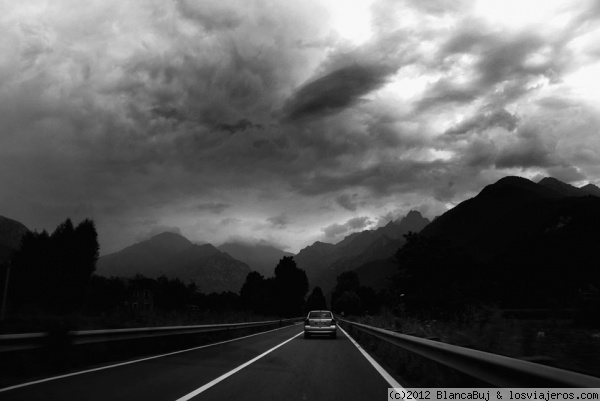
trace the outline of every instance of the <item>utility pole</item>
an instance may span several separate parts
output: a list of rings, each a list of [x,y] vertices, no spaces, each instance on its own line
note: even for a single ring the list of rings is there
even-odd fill
[[[0,322],[3,322],[5,318],[7,303],[7,295],[9,282],[10,274],[11,263],[9,260],[6,265],[6,269],[5,282],[2,301],[2,304],[0,312]]]

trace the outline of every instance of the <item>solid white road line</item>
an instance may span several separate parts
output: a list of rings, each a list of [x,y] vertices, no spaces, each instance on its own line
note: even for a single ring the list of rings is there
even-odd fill
[[[255,336],[291,327],[297,324],[292,325],[279,328],[263,332],[261,332],[245,336],[215,343],[205,345],[187,349],[149,357],[102,367],[81,371],[71,373],[67,374],[24,383],[0,389],[0,392],[3,392],[19,388],[41,383],[60,379],[83,374],[117,367],[136,363],[154,359],[177,354],[196,350],[226,343],[236,341]]]
[[[258,360],[297,337],[304,332],[300,332],[287,340],[270,349],[258,356],[241,365],[206,384],[194,391],[176,400],[177,401],[186,401],[205,391],[215,385],[232,375],[251,364]]]
[[[383,377],[389,384],[393,388],[397,388],[404,389],[395,379],[364,350],[349,334],[338,325],[338,328],[343,332],[365,357],[372,365]]]

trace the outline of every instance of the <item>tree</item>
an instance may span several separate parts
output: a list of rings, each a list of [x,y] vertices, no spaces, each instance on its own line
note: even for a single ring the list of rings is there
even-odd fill
[[[354,271],[347,271],[340,274],[337,278],[337,283],[332,295],[332,308],[335,312],[340,313],[359,315],[366,313],[376,313],[380,307],[380,301],[375,292],[372,288],[360,285],[358,274]]]
[[[59,224],[50,236],[45,230],[40,233],[30,232],[23,236],[21,246],[13,258],[14,275],[10,285],[9,294],[13,307],[17,308],[28,305],[38,309],[60,313],[71,312],[83,306],[91,276],[94,271],[98,257],[99,246],[95,226],[92,220],[86,219],[75,228],[70,219],[66,219],[63,223]]]
[[[176,278],[170,279],[164,275],[162,275],[155,280],[155,284],[153,285],[155,293],[155,307],[166,311],[175,310],[184,310],[192,298],[195,290],[195,286],[187,286],[180,279]],[[146,284],[149,289],[152,285]]]
[[[36,232],[28,232],[23,235],[21,239],[21,246],[14,256],[12,262],[11,276],[8,291],[9,303],[13,309],[17,309],[26,305],[43,305],[49,291],[48,286],[52,281],[51,271],[45,267],[51,257],[50,240],[49,234],[45,230],[40,233]]]
[[[475,300],[482,301],[486,295],[477,293],[480,270],[475,263],[466,253],[463,249],[453,246],[447,241],[434,237],[424,237],[414,233],[408,233],[405,237],[406,241],[403,247],[398,250],[396,257],[398,264],[398,270],[391,283],[389,290],[392,307],[399,306],[401,302],[412,312],[434,315],[462,310],[464,306]]]
[[[344,291],[340,296],[335,299],[333,306],[335,312],[340,313],[344,312],[345,315],[359,315],[361,312],[361,301],[358,295],[353,291]]]
[[[331,296],[332,300],[331,301],[332,307],[335,312],[341,313],[343,310],[345,314],[351,313],[346,310],[340,309],[340,305],[337,301],[343,294],[347,292],[352,292],[355,296],[360,285],[357,273],[354,271],[346,271],[337,276],[337,283]]]
[[[269,284],[260,273],[253,271],[248,274],[240,292],[240,297],[243,307],[258,313],[267,314],[269,311],[271,295],[270,292]]]
[[[321,288],[317,286],[313,288],[313,290],[307,299],[307,310],[323,310],[327,308],[326,300]]]
[[[275,305],[278,312],[281,316],[289,317],[300,316],[303,312],[303,307],[305,303],[305,297],[308,291],[309,285],[305,271],[297,267],[296,263],[292,256],[284,256],[275,268],[275,275],[273,283],[274,287]]]

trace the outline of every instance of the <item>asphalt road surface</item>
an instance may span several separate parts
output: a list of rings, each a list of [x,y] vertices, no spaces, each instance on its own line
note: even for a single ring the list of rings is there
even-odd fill
[[[303,339],[301,324],[288,327],[235,340],[182,352],[174,353],[77,373],[47,380],[0,390],[0,400],[6,401],[13,400],[169,400],[173,401],[198,400],[387,400],[387,390],[395,382],[390,378],[386,379],[362,353],[344,333],[338,329],[338,339],[320,338]]]

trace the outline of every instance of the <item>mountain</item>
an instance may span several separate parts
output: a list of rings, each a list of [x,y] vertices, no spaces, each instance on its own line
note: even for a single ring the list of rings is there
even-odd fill
[[[512,216],[513,211],[517,208],[545,200],[558,199],[564,197],[561,193],[523,178],[510,176],[503,178],[491,185],[486,186],[476,197],[466,200],[442,215],[422,230],[420,234],[424,236],[443,237],[455,246],[466,247],[472,254],[481,256],[488,255],[491,251],[487,248],[497,246],[496,242],[502,242],[509,236],[496,227],[501,226],[506,226],[507,216]]]
[[[546,177],[538,182],[538,184],[554,190],[565,196],[585,196],[589,194],[584,190],[563,182],[555,178],[551,177]]]
[[[436,296],[458,297],[479,290],[476,299],[487,299],[505,307],[548,307],[554,305],[572,305],[590,285],[600,288],[600,272],[596,248],[600,240],[600,197],[575,195],[581,190],[554,179],[546,179],[539,183],[518,177],[506,177],[486,187],[476,196],[461,203],[438,218],[422,230],[417,244],[404,250],[407,293],[413,291],[413,296],[424,302],[435,296],[425,288],[435,288]],[[420,295],[414,292],[419,287]]]
[[[418,233],[430,223],[428,219],[423,217],[419,212],[411,211],[403,219],[392,221],[385,226],[377,230],[380,236],[358,255],[348,261],[344,266],[340,266],[343,261],[338,261],[337,271],[350,270],[356,270],[361,284],[372,288],[377,291],[386,288],[389,284],[389,277],[397,271],[397,264],[395,261],[395,254],[402,247],[405,242],[404,235],[410,232]]]
[[[218,247],[219,250],[227,253],[236,259],[245,262],[254,271],[258,272],[264,276],[269,277],[274,275],[274,270],[281,259],[285,256],[294,256],[294,254],[280,250],[272,246],[259,244],[253,245],[235,242],[237,243],[226,243]]]
[[[404,242],[404,235],[410,232],[419,232],[431,222],[428,219],[423,217],[418,211],[410,211],[404,218],[389,222],[388,224],[373,231],[363,231],[343,248],[342,252],[347,255],[335,261],[330,267],[337,272],[342,272],[348,270],[353,270],[366,263],[372,261],[386,259],[394,255]]]
[[[583,192],[584,191],[589,195],[600,197],[600,188],[597,186],[592,184],[588,184],[580,188]]]
[[[22,236],[29,231],[27,227],[21,223],[15,220],[1,216],[0,217],[0,263],[6,262],[10,257],[11,254],[20,247],[20,241]]]
[[[405,218],[396,220],[374,230],[367,230],[351,234],[335,245],[318,242],[301,250],[295,257],[298,266],[305,270],[312,286],[320,286],[325,293],[333,289],[338,275],[344,271],[355,269],[369,262],[377,260],[384,260],[395,254],[404,241],[403,236],[410,231],[418,232],[430,222],[417,211],[410,211]]]
[[[147,277],[155,278],[163,274],[170,278],[178,278],[185,282],[193,281],[203,293],[228,291],[239,292],[250,270],[249,266],[209,244],[200,245],[194,244],[184,237],[175,233],[164,232],[149,239],[133,245],[118,252],[100,257],[98,261],[96,273],[105,276],[132,277],[139,273]]]
[[[316,242],[300,250],[300,251],[294,258],[297,264],[297,266],[305,271],[311,285],[314,286],[314,279],[320,275],[322,271],[326,269],[336,258],[335,252],[337,247],[333,244],[316,241]]]

